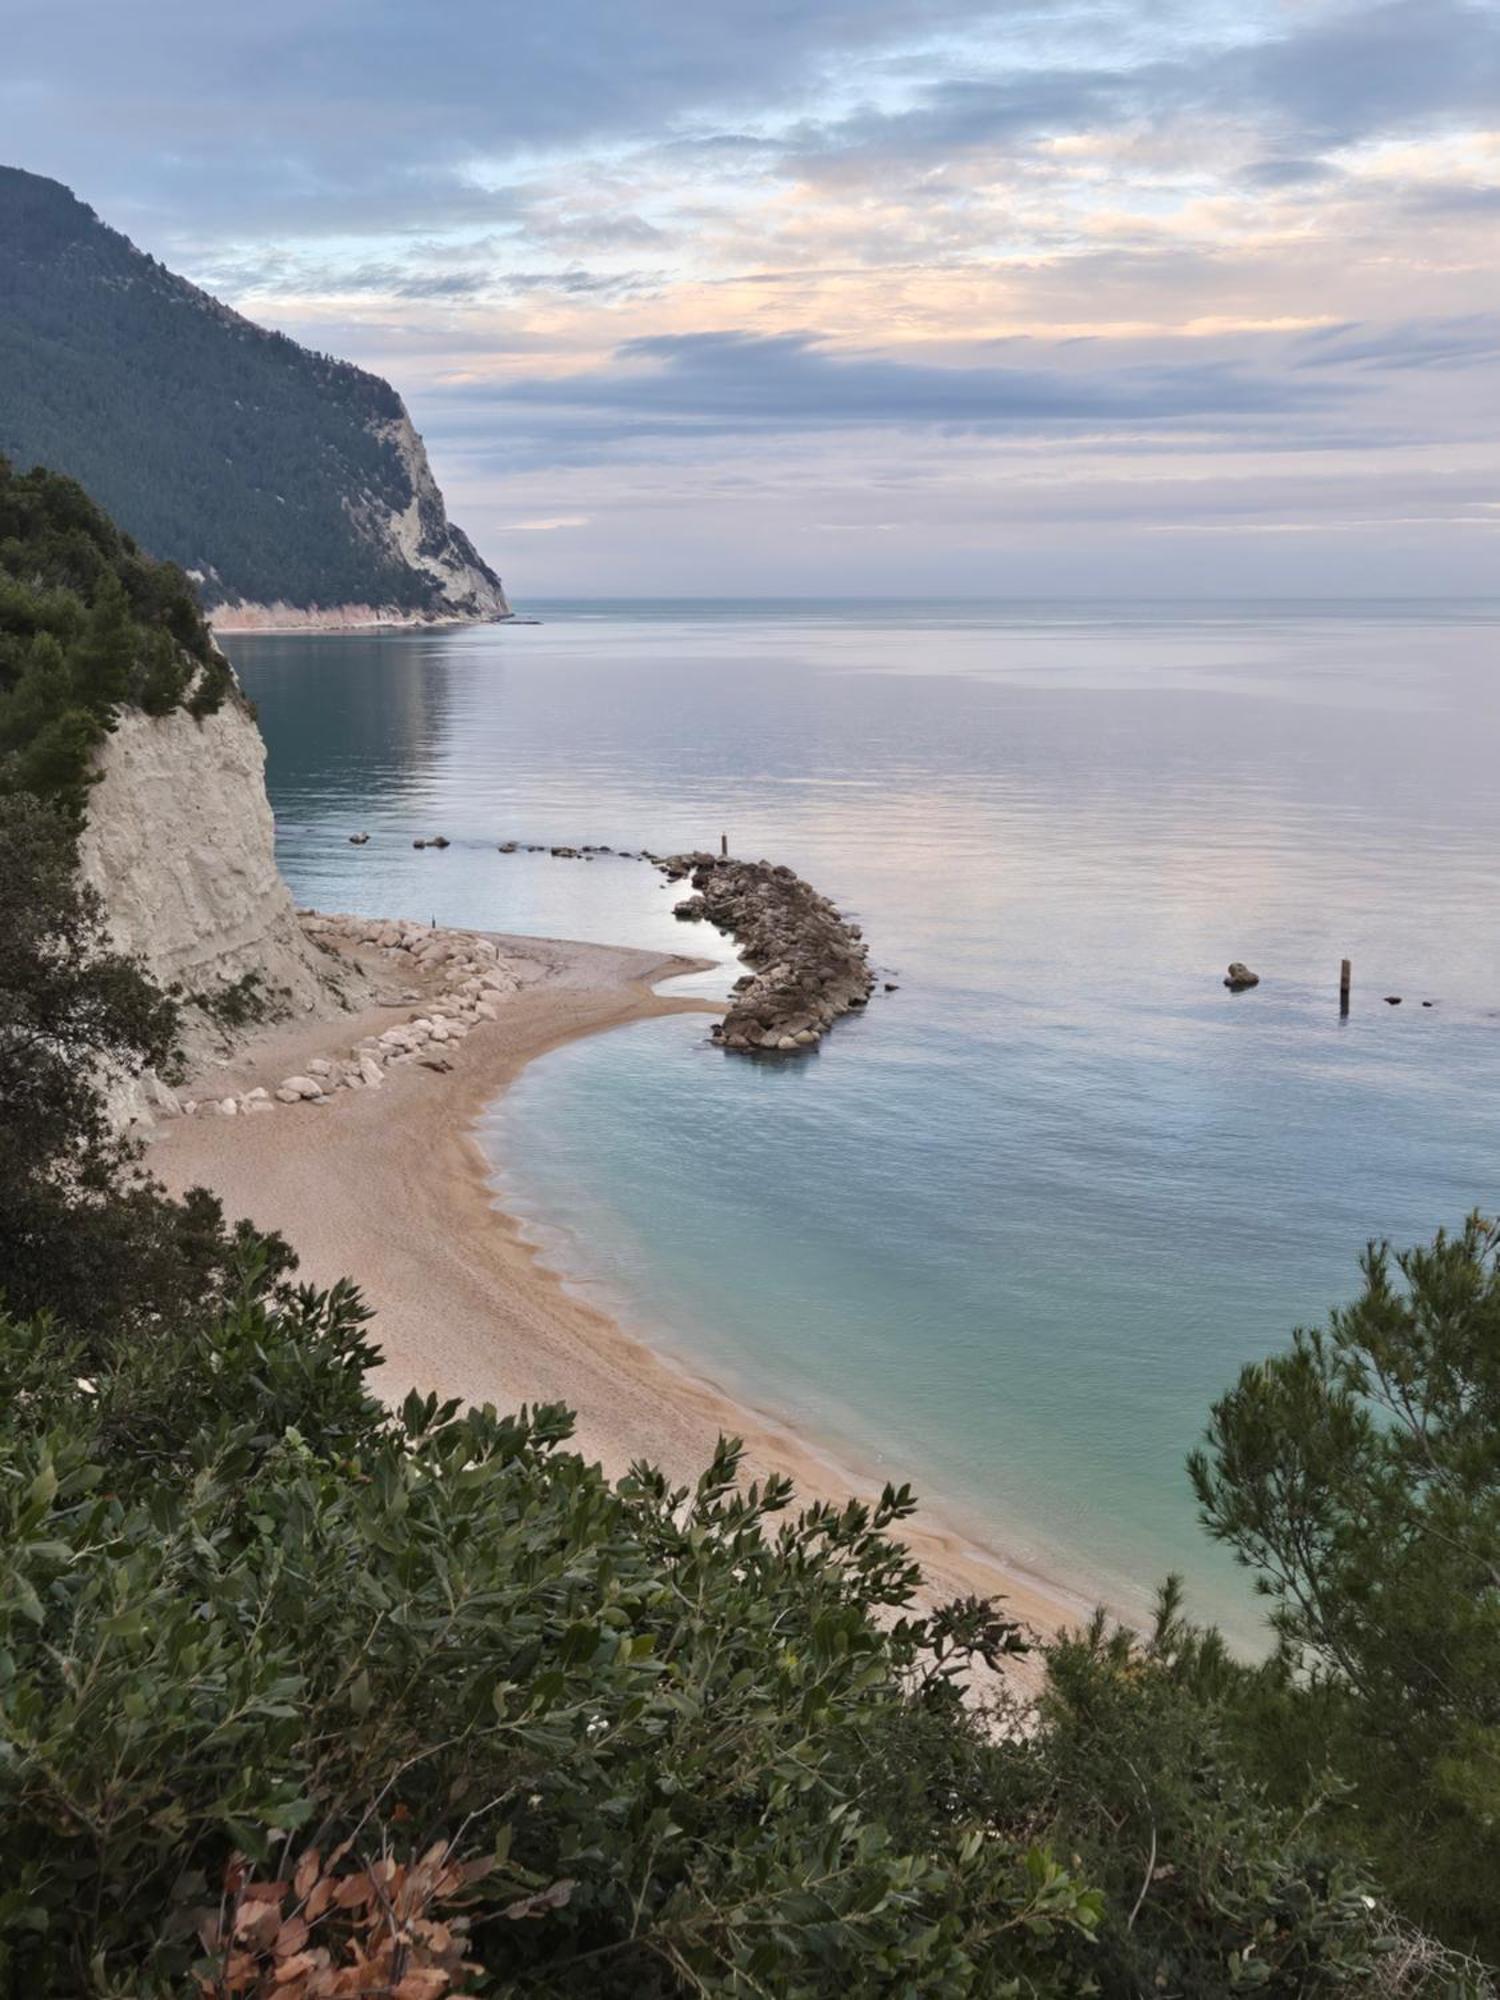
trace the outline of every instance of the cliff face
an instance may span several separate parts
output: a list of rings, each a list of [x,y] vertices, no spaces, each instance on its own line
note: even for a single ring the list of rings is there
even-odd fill
[[[141,958],[160,984],[200,1003],[184,1009],[185,1039],[190,1056],[201,1058],[226,1040],[224,997],[232,988],[253,1013],[334,1014],[362,1000],[349,969],[337,965],[305,936],[275,859],[273,821],[264,788],[264,744],[248,712],[236,698],[200,720],[181,710],[154,719],[138,711],[123,711],[96,761],[102,778],[91,790],[87,823],[79,843],[79,873],[103,898],[109,927],[117,947]],[[110,1097],[119,1122],[143,1122],[152,1108],[171,1108],[170,1095],[149,1076],[139,1087],[118,1087]]]
[[[0,451],[25,467],[37,462],[77,478],[150,555],[173,560],[193,576],[203,601],[225,627],[451,622],[509,615],[500,579],[448,517],[424,448],[401,399],[383,379],[257,326],[143,253],[56,182],[0,166]]]
[[[450,522],[422,440],[403,405],[396,416],[375,421],[371,430],[393,455],[399,478],[365,485],[344,502],[359,539],[378,554],[382,566],[425,580],[427,589],[421,604],[350,602],[334,605],[297,606],[281,598],[269,603],[226,601],[211,612],[214,629],[225,632],[265,630],[328,630],[495,621],[512,616],[499,577],[483,562],[466,533]],[[404,505],[395,504],[403,490],[410,494]]]

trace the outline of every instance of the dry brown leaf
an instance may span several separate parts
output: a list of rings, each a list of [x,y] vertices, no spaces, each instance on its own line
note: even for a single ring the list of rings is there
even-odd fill
[[[243,1905],[235,1919],[233,1935],[248,1951],[259,1952],[268,1949],[280,1929],[280,1915],[278,1906],[274,1903],[257,1901]]]
[[[332,1902],[338,1885],[334,1877],[325,1875],[315,1883],[306,1899],[303,1915],[309,1923],[315,1922],[328,1908]]]
[[[369,1873],[361,1872],[342,1879],[336,1888],[333,1900],[336,1908],[348,1909],[369,1900],[372,1886]]]
[[[301,1952],[307,1941],[309,1933],[309,1924],[301,1917],[293,1916],[283,1922],[274,1947],[275,1955],[279,1958],[285,1958]]]
[[[300,1859],[293,1877],[293,1892],[299,1903],[304,1902],[321,1874],[321,1859],[316,1849],[309,1849]]]
[[[440,2000],[450,1991],[450,1982],[447,1973],[437,1968],[412,1968],[404,1975],[395,1989],[395,2000]]]

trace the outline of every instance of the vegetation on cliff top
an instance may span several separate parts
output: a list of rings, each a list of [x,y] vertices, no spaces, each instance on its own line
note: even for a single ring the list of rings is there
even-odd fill
[[[417,612],[442,608],[436,584],[368,531],[368,518],[400,516],[414,499],[411,478],[386,430],[404,414],[399,397],[385,381],[248,322],[142,253],[57,182],[0,166],[0,450],[22,465],[43,464],[77,477],[144,547],[202,576],[205,602],[245,600],[309,606],[363,603]],[[457,554],[499,586],[459,531],[434,523]]]
[[[72,479],[40,470],[19,475],[0,457],[0,790],[33,795],[57,804],[76,824],[85,808],[91,758],[123,705],[163,715],[179,705],[200,716],[215,710],[234,687],[229,665],[214,646],[188,581],[174,566],[148,561]]]

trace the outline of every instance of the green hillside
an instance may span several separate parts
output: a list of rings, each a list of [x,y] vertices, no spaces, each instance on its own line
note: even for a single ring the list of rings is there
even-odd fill
[[[394,389],[377,377],[251,324],[141,252],[58,183],[12,168],[0,168],[0,450],[20,466],[42,464],[77,478],[144,548],[200,576],[205,603],[282,601],[302,607],[365,603],[419,613],[444,610],[441,587],[427,569],[402,559],[375,528],[407,510],[416,494],[409,466],[388,433],[406,413]],[[464,564],[499,591],[498,581],[443,515],[423,511],[423,553]]]

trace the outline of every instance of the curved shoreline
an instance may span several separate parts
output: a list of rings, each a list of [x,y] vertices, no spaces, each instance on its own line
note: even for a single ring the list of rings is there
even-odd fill
[[[506,954],[531,963],[535,980],[505,1000],[496,1020],[452,1050],[452,1068],[441,1075],[413,1067],[388,1071],[384,1088],[281,1109],[274,1118],[174,1120],[152,1148],[152,1167],[174,1189],[207,1184],[235,1214],[282,1232],[298,1251],[304,1276],[321,1285],[352,1275],[376,1314],[372,1332],[386,1363],[372,1386],[390,1402],[417,1388],[476,1403],[564,1402],[576,1413],[575,1446],[617,1477],[637,1458],[651,1458],[678,1484],[697,1477],[722,1431],[743,1436],[749,1474],[790,1473],[802,1501],[878,1492],[884,1476],[872,1477],[640,1340],[570,1287],[499,1201],[476,1128],[481,1115],[531,1060],[584,1035],[677,1012],[720,1013],[714,1002],[654,992],[653,982],[700,968],[703,962],[602,946],[507,937]],[[924,1566],[930,1599],[971,1592],[1005,1597],[1010,1613],[1043,1634],[1080,1621],[1093,1602],[987,1548],[926,1505],[901,1535]],[[295,1023],[265,1031],[226,1066],[215,1087],[251,1088],[393,1017],[388,1005],[352,1020]]]

